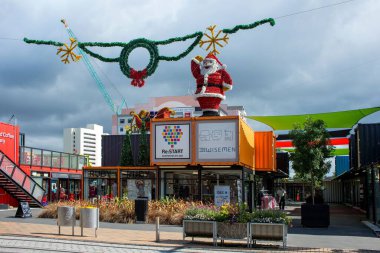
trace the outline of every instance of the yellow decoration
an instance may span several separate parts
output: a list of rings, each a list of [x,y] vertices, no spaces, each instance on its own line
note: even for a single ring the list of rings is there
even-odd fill
[[[72,38],[70,38],[71,43],[69,47],[66,43],[63,44],[65,45],[57,49],[57,55],[61,53],[63,53],[61,56],[61,61],[66,64],[69,63],[70,63],[69,58],[70,57],[72,61],[76,62],[80,60],[82,56],[76,54],[72,51],[77,47],[76,39]]]
[[[210,36],[206,33],[204,33],[204,37],[205,36],[209,39],[207,40],[201,40],[199,43],[200,47],[202,48],[203,45],[208,44],[207,48],[204,50],[208,51],[211,47],[212,45],[212,50],[208,53],[219,54],[221,53],[215,48],[218,46],[222,48],[224,45],[219,42],[225,42],[223,43],[228,44],[228,42],[229,38],[227,34],[221,35],[222,32],[222,30],[219,30],[215,36],[215,29],[216,25],[214,25],[207,28],[210,32]],[[222,36],[220,38],[219,35],[220,35]]]

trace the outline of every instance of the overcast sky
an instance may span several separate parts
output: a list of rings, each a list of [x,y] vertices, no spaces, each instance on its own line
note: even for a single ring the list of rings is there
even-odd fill
[[[112,114],[83,62],[63,64],[56,55],[56,47],[30,45],[23,43],[22,38],[68,42],[68,36],[59,19],[65,18],[81,42],[125,42],[142,37],[153,40],[163,40],[205,30],[209,25],[216,24],[220,29],[233,27],[238,24],[245,24],[270,17],[274,18],[343,1],[292,0],[200,1],[195,0],[109,1],[94,0],[88,1],[65,1],[37,0],[33,1],[1,0],[0,17],[0,121],[7,121],[11,115],[15,114],[22,131],[26,134],[26,145],[62,151],[63,145],[63,129],[69,127],[83,127],[89,123],[102,124],[107,132],[111,132]],[[220,51],[219,59],[226,64],[234,82],[234,90],[228,93],[226,102],[230,105],[243,105],[249,115],[273,115],[313,113],[354,109],[378,106],[380,73],[379,44],[380,0],[357,0],[348,3],[291,16],[277,19],[274,28],[267,24],[253,30],[241,31],[230,36],[230,43]],[[148,97],[174,95],[184,95],[196,85],[190,71],[190,59],[197,55],[206,55],[205,51],[197,47],[189,56],[177,62],[160,62],[156,72],[146,80],[145,86],[139,89],[131,86],[130,81],[121,72],[118,63],[103,63],[91,57],[92,62],[116,103],[120,103],[120,98],[113,85],[126,97],[129,108],[135,104],[148,101]],[[130,63],[134,68],[141,69],[147,64],[149,57],[147,52],[142,49],[137,49],[131,53]],[[187,48],[190,43],[177,43],[158,47],[162,55],[177,55]],[[105,56],[116,57],[120,54],[120,47],[113,50],[94,50]],[[366,118],[364,122],[379,122],[380,113]]]

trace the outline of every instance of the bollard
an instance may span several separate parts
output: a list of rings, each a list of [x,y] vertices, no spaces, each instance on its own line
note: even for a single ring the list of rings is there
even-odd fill
[[[160,236],[159,225],[160,221],[158,220],[161,218],[157,217],[156,218],[156,242],[160,242]]]

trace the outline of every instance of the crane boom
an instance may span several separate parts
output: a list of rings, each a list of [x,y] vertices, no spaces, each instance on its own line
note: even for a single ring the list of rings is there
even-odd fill
[[[109,106],[113,113],[117,114],[121,114],[122,107],[126,104],[126,102],[124,98],[122,98],[122,104],[118,107],[115,105],[111,97],[105,87],[102,81],[98,75],[90,61],[85,52],[78,47],[76,49],[79,55],[81,55],[84,62],[86,66],[88,71],[95,81],[98,87],[98,88],[107,104]],[[77,40],[78,41],[77,37],[75,35],[64,19],[60,21],[64,24],[69,36]]]

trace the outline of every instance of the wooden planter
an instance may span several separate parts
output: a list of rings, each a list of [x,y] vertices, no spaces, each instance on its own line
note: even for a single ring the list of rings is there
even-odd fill
[[[283,248],[285,248],[287,244],[287,232],[288,228],[287,225],[283,224],[267,223],[250,223],[250,234],[251,244],[255,245],[257,240],[274,241],[282,241],[283,243]]]
[[[194,240],[194,237],[213,238],[213,243],[216,247],[217,245],[216,221],[208,221],[188,220],[183,220],[183,239],[184,241],[186,237],[192,237],[192,240]]]
[[[221,241],[223,244],[225,239],[240,240],[247,238],[247,246],[249,246],[249,223],[230,223],[218,222],[217,225],[217,237],[222,240]]]

